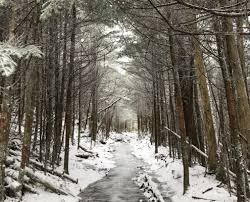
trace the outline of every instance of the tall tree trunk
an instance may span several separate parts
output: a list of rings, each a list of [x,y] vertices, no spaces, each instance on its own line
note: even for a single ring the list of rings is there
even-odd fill
[[[34,107],[35,109],[34,100],[34,96],[36,77],[37,73],[36,72],[35,67],[32,62],[32,64],[26,73],[27,77],[26,82],[27,80],[26,87],[25,106],[25,119],[24,128],[23,143],[22,147],[21,164],[21,170],[19,174],[19,180],[23,185],[24,171],[25,167],[28,165],[29,161],[29,156],[31,143],[32,129],[33,122],[34,118]]]
[[[233,80],[235,81],[235,85],[237,97],[236,101],[238,108],[240,133],[247,139],[248,143],[248,153],[250,150],[250,135],[249,130],[250,132],[250,110],[247,95],[246,88],[244,80],[244,76],[243,74],[236,42],[235,37],[234,35],[230,34],[226,34],[225,37],[227,54],[226,54],[228,62],[229,68],[232,73]],[[223,24],[223,32],[228,33],[233,33],[233,23],[231,18],[225,17],[224,17],[222,22]],[[228,1],[226,0],[220,0],[221,7],[222,6],[226,6],[228,5]]]
[[[249,94],[247,82],[247,78],[248,68],[246,66],[245,61],[244,40],[243,35],[238,34],[237,37],[237,45],[239,56],[241,66],[245,84],[246,88],[247,95],[248,99],[248,102],[250,102],[249,98]],[[243,28],[244,24],[243,21],[243,17],[238,17],[236,20],[237,28],[237,32],[240,33],[244,32]]]
[[[45,110],[46,116],[46,120],[45,141],[45,168],[46,168],[48,164],[50,159],[51,149],[51,143],[53,131],[53,120],[54,122],[53,115],[53,91],[52,93],[54,74],[55,65],[56,57],[55,52],[55,48],[57,37],[57,22],[56,17],[54,13],[52,13],[51,21],[49,27],[50,39],[49,37],[48,57],[47,55],[48,60],[48,64],[46,66],[46,95],[47,93],[46,100],[46,106]]]
[[[38,61],[33,59],[33,61],[31,56],[28,62],[28,63],[25,75],[26,79],[25,80],[25,91],[24,112],[25,118],[23,140],[22,148],[21,161],[21,169],[19,175],[19,180],[22,185],[23,185],[24,176],[25,168],[28,164],[29,163],[31,144],[31,140],[33,128],[34,117],[35,103],[35,97],[37,88],[35,85],[37,82],[38,70],[36,69],[37,67]],[[37,9],[34,17],[33,28],[34,26],[33,35],[33,39],[34,43],[38,43],[40,40],[40,36],[38,31],[39,29],[39,23],[40,11],[38,3],[36,1],[36,7]]]
[[[245,176],[244,173],[244,168],[245,170],[243,159],[240,141],[239,132],[239,120],[240,122],[239,115],[237,118],[237,111],[236,107],[237,105],[233,89],[232,79],[227,68],[227,65],[224,59],[225,57],[225,53],[221,47],[225,46],[221,37],[222,36],[216,36],[219,59],[220,64],[222,72],[225,87],[226,95],[228,112],[229,118],[229,122],[230,130],[232,138],[232,149],[235,155],[235,162],[236,170],[235,170],[237,177],[236,183],[237,189],[237,198],[239,202],[244,202],[247,200],[246,197]],[[219,31],[218,25],[219,24],[215,23],[215,29]],[[226,50],[228,47],[227,45]]]
[[[92,102],[91,120],[91,137],[92,141],[94,141],[95,143],[97,136],[97,84],[95,83],[92,90],[92,99],[91,104]]]
[[[160,119],[161,121],[160,125],[161,137],[161,141],[164,146],[166,146],[167,140],[167,136],[165,131],[166,131],[164,127],[167,125],[167,115],[166,111],[167,105],[165,101],[166,101],[165,88],[164,76],[165,75],[161,74],[159,76],[159,87],[160,105],[160,109],[161,115]]]
[[[198,146],[198,142],[195,128],[194,113],[194,75],[193,62],[193,58],[188,56],[186,52],[187,47],[182,45],[183,44],[177,44],[179,45],[178,52],[179,58],[177,63],[179,68],[178,71],[180,78],[180,82],[182,95],[182,99],[184,112],[186,131],[186,133],[189,138],[189,143]],[[191,153],[192,151],[190,147],[190,151],[189,159],[191,165],[191,157],[192,157]]]
[[[8,104],[7,98],[4,92],[1,92],[0,95],[0,201],[3,201],[5,196],[4,191],[5,191],[4,187],[5,167],[5,162],[7,151],[9,135],[10,114],[7,104]],[[1,76],[0,79],[0,85],[2,89],[5,85],[5,78]]]
[[[204,123],[206,134],[208,146],[208,168],[209,172],[213,173],[216,172],[217,164],[217,147],[216,136],[214,127],[211,107],[208,89],[206,76],[206,72],[203,59],[202,51],[200,47],[199,40],[195,37],[193,36],[191,40],[192,40],[193,49],[194,53],[194,64],[196,72],[197,80],[197,84],[198,82],[200,92],[202,105],[204,112]],[[195,27],[195,30],[197,30],[197,27]]]
[[[181,88],[179,75],[178,70],[176,64],[175,52],[174,47],[174,42],[173,37],[171,31],[169,37],[170,51],[170,55],[172,64],[174,80],[175,82],[175,86],[176,106],[176,111],[178,119],[179,127],[181,135],[182,156],[183,166],[183,193],[184,195],[188,189],[189,185],[189,163],[188,150],[188,146],[186,140],[186,131],[184,113],[182,98]]]
[[[153,113],[152,111],[153,117],[153,132],[154,130],[153,134],[155,146],[155,153],[158,153],[158,138],[159,136],[157,126],[158,126],[157,119],[157,95],[156,90],[157,92],[156,85],[156,78],[153,78]]]
[[[54,82],[55,100],[54,109],[55,107],[54,127],[53,134],[54,132],[53,139],[53,143],[52,158],[51,163],[53,170],[55,165],[57,159],[58,153],[58,148],[57,150],[58,145],[60,145],[61,130],[62,116],[61,107],[62,103],[60,103],[60,91],[61,89],[57,87],[62,85],[62,84],[60,80],[60,44],[57,39],[55,42],[55,61],[54,76],[55,74]],[[60,42],[62,40],[62,36],[61,31],[59,31],[62,26],[63,28],[62,20],[62,16],[60,15],[60,25],[57,30],[56,33],[56,39],[58,38]],[[61,70],[64,71],[65,69]],[[62,74],[64,73],[63,71]]]
[[[75,141],[74,138],[75,132],[75,128],[76,112],[76,95],[75,95],[76,93],[75,82],[73,82],[73,90],[72,105],[72,125],[71,140],[71,145],[72,145],[76,144],[73,142]]]
[[[70,55],[69,72],[69,76],[67,90],[66,107],[65,114],[66,112],[65,119],[66,130],[65,139],[65,144],[64,163],[64,172],[68,174],[69,172],[68,163],[69,165],[69,145],[70,137],[72,133],[72,96],[73,82],[74,76],[73,78],[74,71],[74,67],[75,49],[76,21],[76,10],[75,3],[73,3],[72,8],[72,20],[71,39]]]
[[[5,162],[7,153],[9,136],[9,131],[11,115],[10,114],[10,109],[8,106],[9,102],[8,93],[5,87],[6,80],[5,76],[1,75],[0,76],[0,88],[2,89],[0,93],[0,201],[4,201],[5,195],[4,181],[5,173]],[[1,9],[6,9],[10,12],[7,12],[8,14],[5,19],[1,22],[0,23],[1,28],[0,33],[0,41],[2,42],[6,40],[13,40],[15,36],[14,29],[15,29],[16,21],[16,1],[11,1],[13,2],[7,2],[11,5],[5,7],[5,6],[1,7]]]
[[[5,85],[5,77],[2,75],[0,75],[0,86],[2,90],[1,89],[0,96],[0,201],[4,201],[5,197],[4,179],[5,177],[5,163],[7,152],[9,136],[10,117],[10,114],[8,104],[8,98],[7,96],[8,92],[6,92]],[[14,33],[12,31],[15,25],[15,1],[10,7],[10,8],[5,7],[1,7],[1,9],[9,9],[9,14],[6,19],[1,22],[0,23],[1,27],[0,34],[0,40],[1,42],[14,37]]]
[[[67,57],[67,37],[68,31],[67,33],[68,21],[68,13],[66,9],[64,16],[63,35],[63,49],[62,62],[61,81],[61,85],[59,99],[57,107],[57,116],[56,129],[55,140],[54,144],[53,149],[52,161],[56,161],[57,164],[59,164],[59,159],[61,149],[60,148],[62,144],[61,139],[63,131],[63,120],[64,100],[65,90],[66,84],[65,86],[66,77]]]
[[[239,54],[237,47],[236,39],[234,34],[225,34],[226,48],[227,53],[226,54],[227,59],[230,72],[231,72],[232,78],[234,82],[236,93],[236,97],[235,102],[236,100],[239,122],[239,131],[243,137],[247,138],[247,145],[243,141],[243,145],[246,145],[246,151],[248,156],[247,159],[249,159],[250,143],[250,109],[248,99],[244,77],[242,70]],[[232,19],[228,17],[224,17],[222,20],[223,31],[227,33],[233,33],[234,29],[233,28],[233,24]],[[221,6],[225,6],[229,5],[228,0],[221,0],[219,1]]]
[[[98,75],[99,74],[97,64],[97,51],[95,47],[94,46],[93,61],[94,59],[93,64],[94,62],[93,67],[94,69],[93,73],[93,77],[95,80],[92,88],[91,97],[91,117],[91,138],[95,143],[97,136],[98,118],[97,110],[98,110],[98,85],[99,80]]]
[[[201,151],[205,152],[205,148],[204,139],[203,131],[202,117],[200,109],[198,93],[198,86],[195,79],[194,88],[194,101],[195,115],[196,131],[198,143],[198,147]],[[201,157],[201,164],[204,166],[206,166],[206,159],[203,157]]]
[[[79,74],[79,82],[78,97],[78,138],[77,145],[78,149],[79,149],[81,137],[82,121],[82,84],[83,84],[81,72]]]

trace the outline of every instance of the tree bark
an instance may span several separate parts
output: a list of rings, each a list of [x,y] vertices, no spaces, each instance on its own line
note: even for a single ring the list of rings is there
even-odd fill
[[[170,55],[172,64],[174,80],[175,82],[175,86],[176,106],[176,111],[179,124],[179,126],[181,137],[182,154],[183,168],[183,193],[184,195],[187,191],[189,186],[189,163],[188,150],[188,146],[186,140],[186,131],[184,113],[182,98],[182,94],[181,90],[180,81],[178,70],[176,64],[175,52],[174,47],[174,43],[173,38],[171,32],[170,33],[169,37],[170,49]]]
[[[65,119],[66,129],[65,140],[65,144],[64,163],[64,169],[65,173],[69,174],[69,170],[68,166],[69,162],[69,145],[70,137],[72,133],[72,95],[73,83],[74,65],[75,49],[76,21],[76,10],[75,3],[73,3],[72,8],[72,21],[71,40],[70,54],[69,73],[69,77],[67,90],[66,107],[65,114],[66,112]]]
[[[195,37],[193,35],[192,39],[192,43],[194,55],[194,64],[196,72],[198,86],[199,86],[200,93],[201,97],[201,101],[204,112],[204,123],[206,134],[208,146],[208,168],[209,172],[213,173],[216,172],[217,164],[217,147],[216,136],[214,127],[211,107],[209,93],[207,83],[206,72],[203,59],[202,51],[200,47],[199,40]],[[195,27],[195,30],[197,30],[197,27]]]
[[[236,182],[237,192],[237,198],[239,202],[244,202],[247,200],[246,195],[245,179],[244,170],[245,169],[244,164],[242,152],[240,143],[239,132],[239,121],[240,121],[237,116],[237,111],[236,107],[237,105],[235,97],[235,94],[233,90],[232,78],[231,78],[228,70],[227,65],[224,59],[225,57],[225,53],[221,47],[224,47],[224,45],[222,37],[217,35],[216,37],[219,59],[220,64],[222,72],[225,88],[226,94],[227,104],[229,119],[229,124],[232,140],[232,149],[235,155],[235,165],[236,169],[235,171],[237,178]],[[215,23],[215,29],[219,31],[218,25],[219,24]],[[228,48],[227,46],[226,49]]]
[[[225,34],[226,51],[226,56],[228,63],[229,69],[232,75],[232,78],[234,82],[236,94],[237,112],[238,110],[239,117],[238,115],[239,121],[238,119],[239,125],[239,132],[246,138],[248,143],[247,142],[246,150],[248,153],[248,157],[249,159],[250,143],[250,110],[246,89],[247,89],[244,80],[244,76],[243,74],[236,42],[235,35],[231,34]],[[233,23],[231,18],[225,17],[222,20],[223,31],[226,33],[233,33]],[[228,0],[221,0],[219,1],[221,6],[227,6],[228,4]]]
[[[9,102],[8,97],[8,93],[5,88],[5,77],[1,75],[0,76],[0,86],[2,90],[1,89],[0,96],[0,201],[4,201],[5,197],[4,179],[5,177],[5,163],[7,152],[8,147],[9,133],[10,121],[11,117],[8,105]],[[16,9],[15,11],[16,7],[15,1],[12,1],[9,9],[10,9],[5,22],[3,22],[3,26],[0,32],[0,41],[4,41],[7,39],[14,39],[14,35],[13,31],[15,26]],[[6,7],[2,8],[6,10]]]

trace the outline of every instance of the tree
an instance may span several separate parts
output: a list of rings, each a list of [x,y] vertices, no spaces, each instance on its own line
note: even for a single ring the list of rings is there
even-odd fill
[[[69,142],[72,132],[72,98],[73,82],[74,76],[73,78],[74,66],[75,49],[76,21],[76,6],[74,2],[72,5],[71,11],[72,13],[72,21],[71,26],[72,24],[71,35],[71,39],[70,54],[69,73],[69,77],[67,89],[66,110],[65,120],[66,126],[65,146],[64,165],[64,170],[68,175],[69,171],[68,167],[69,161]]]
[[[194,54],[194,64],[196,72],[197,78],[197,84],[198,82],[200,92],[202,105],[204,113],[204,120],[208,146],[208,168],[210,172],[216,172],[217,164],[217,145],[215,133],[213,120],[210,101],[207,82],[206,75],[206,71],[204,65],[202,53],[198,39],[194,37],[192,37],[192,42]]]
[[[189,186],[189,166],[188,147],[186,137],[186,130],[185,121],[184,110],[183,105],[181,88],[179,76],[176,64],[175,53],[173,46],[174,48],[174,42],[170,32],[169,42],[170,44],[170,50],[171,60],[173,67],[173,75],[175,82],[175,88],[176,104],[176,108],[179,125],[180,132],[181,136],[182,156],[184,176],[183,185],[183,193],[184,195],[187,191]]]

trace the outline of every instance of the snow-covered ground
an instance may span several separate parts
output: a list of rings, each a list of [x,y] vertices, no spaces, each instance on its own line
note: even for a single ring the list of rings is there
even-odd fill
[[[79,201],[78,194],[85,188],[90,184],[100,179],[105,176],[108,171],[115,166],[113,159],[113,146],[114,140],[109,139],[105,145],[98,143],[92,146],[89,141],[86,137],[82,139],[81,145],[99,155],[98,157],[86,159],[76,157],[77,154],[81,154],[83,153],[82,149],[78,150],[76,146],[71,146],[70,150],[69,171],[69,176],[74,179],[78,179],[78,183],[76,184],[68,180],[63,180],[60,178],[53,175],[48,174],[44,175],[44,173],[39,171],[34,172],[39,176],[59,188],[68,193],[68,196],[58,195],[50,192],[46,190],[42,187],[35,187],[35,190],[40,194],[32,194],[26,193],[23,197],[23,202],[43,202],[47,201],[60,202],[74,202]],[[9,202],[15,202],[18,200],[8,198],[4,201]],[[60,172],[63,170],[63,165],[56,170]]]
[[[201,166],[196,165],[190,169],[190,187],[187,193],[183,196],[182,169],[182,165],[181,160],[174,160],[168,156],[168,149],[164,147],[160,147],[158,157],[162,154],[167,157],[164,161],[154,157],[156,157],[154,153],[154,145],[151,145],[148,137],[141,139],[138,138],[136,133],[129,133],[117,134],[113,133],[105,145],[98,143],[95,145],[91,145],[85,136],[83,139],[81,145],[99,155],[98,157],[86,159],[76,157],[77,154],[82,154],[83,150],[77,150],[76,146],[71,146],[70,153],[69,174],[71,178],[79,180],[77,184],[71,182],[49,174],[44,175],[44,173],[40,171],[35,172],[37,176],[44,179],[69,194],[66,196],[54,194],[49,192],[42,187],[35,187],[35,190],[40,194],[25,194],[23,198],[23,202],[42,202],[46,201],[61,202],[75,202],[79,200],[78,194],[90,184],[104,177],[111,168],[115,167],[114,157],[113,155],[115,142],[120,139],[130,144],[133,155],[145,162],[147,166],[142,169],[140,176],[136,179],[138,184],[141,188],[143,182],[147,177],[147,183],[160,201],[171,198],[171,201],[176,202],[210,201],[231,202],[236,201],[236,197],[229,194],[226,188],[216,186],[221,183],[214,178],[214,176],[208,175],[205,176],[205,168]],[[7,199],[6,202],[18,202],[12,199]],[[195,197],[207,199],[208,200],[198,200],[193,198]],[[61,173],[63,169],[61,165],[57,170]],[[153,197],[144,193],[148,198]]]
[[[209,201],[232,202],[237,201],[235,196],[231,196],[225,188],[221,187],[216,187],[221,183],[215,179],[215,176],[208,175],[204,176],[205,174],[205,168],[201,166],[196,165],[190,169],[190,187],[187,193],[183,196],[183,179],[182,175],[183,171],[183,168],[181,160],[174,160],[168,156],[168,149],[164,147],[159,147],[159,154],[157,155],[163,154],[168,157],[163,161],[155,158],[154,149],[154,145],[151,145],[150,142],[149,137],[139,140],[136,135],[132,133],[124,133],[124,137],[130,144],[132,148],[133,153],[136,157],[141,159],[148,164],[147,175],[154,181],[153,184],[161,185],[160,191],[162,195],[171,197],[172,201],[177,202]],[[192,197],[196,197],[208,199],[209,200],[197,200]]]

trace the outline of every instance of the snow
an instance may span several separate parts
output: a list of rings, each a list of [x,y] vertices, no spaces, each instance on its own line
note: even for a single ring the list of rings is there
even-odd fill
[[[135,134],[131,133],[125,133],[124,135],[126,140],[130,143],[133,153],[136,157],[141,159],[148,164],[147,174],[152,176],[156,178],[160,183],[164,185],[163,190],[168,190],[166,194],[171,197],[173,202],[194,202],[192,196],[204,198],[211,199],[222,202],[232,202],[237,201],[235,196],[231,196],[225,188],[221,187],[216,187],[221,183],[215,179],[215,176],[208,175],[204,176],[205,174],[205,168],[201,166],[197,165],[190,168],[190,187],[187,193],[183,196],[183,179],[182,175],[183,171],[183,168],[181,160],[172,159],[168,155],[168,149],[164,147],[159,147],[159,152],[158,156],[162,154],[168,157],[164,161],[159,159],[155,158],[154,149],[154,145],[151,145],[149,137],[142,139],[135,138]],[[213,189],[204,193],[205,194],[201,193],[205,191],[210,188]],[[208,201],[206,200],[194,200],[196,201]]]
[[[79,200],[75,197],[69,196],[65,196],[49,193],[43,190],[40,190],[39,193],[39,195],[31,194],[26,194],[23,199],[24,202],[34,202],[32,201],[41,202],[49,201],[58,202],[76,202]]]
[[[61,202],[74,202],[79,201],[79,193],[90,184],[103,178],[111,168],[115,167],[114,157],[113,155],[115,142],[118,138],[130,145],[133,155],[139,159],[143,160],[145,163],[138,178],[134,178],[134,179],[140,188],[143,183],[143,179],[147,178],[147,185],[142,185],[144,186],[145,196],[151,199],[153,197],[146,190],[152,190],[155,197],[155,194],[160,201],[171,198],[171,201],[176,202],[208,201],[194,199],[191,197],[199,197],[207,199],[214,200],[221,202],[232,202],[236,201],[236,197],[233,194],[231,197],[226,188],[216,186],[221,183],[215,179],[215,176],[207,175],[205,177],[205,168],[198,165],[193,166],[190,170],[190,187],[187,193],[183,196],[183,169],[181,160],[173,159],[168,156],[168,148],[163,147],[159,147],[159,154],[155,155],[154,152],[154,145],[151,145],[149,137],[147,135],[145,138],[139,139],[136,133],[129,133],[117,134],[113,133],[107,143],[105,144],[96,143],[96,145],[92,145],[87,137],[83,137],[80,145],[98,154],[98,157],[83,159],[76,157],[76,155],[84,152],[81,150],[77,150],[77,146],[72,146],[70,150],[70,155],[69,174],[71,178],[78,179],[78,185],[71,182],[49,174],[45,175],[43,172],[37,171],[34,173],[42,179],[48,181],[57,187],[68,193],[67,197],[49,192],[42,187],[36,187],[35,189],[40,194],[25,194],[23,198],[23,202],[42,202],[46,201]],[[17,200],[11,199],[7,199],[6,202],[17,202]],[[62,166],[58,168],[58,172],[62,172],[63,167]],[[164,160],[160,157],[165,157]],[[207,190],[207,192],[202,193]]]
[[[74,156],[79,153],[78,152],[82,153],[82,151],[78,151],[76,146],[72,147],[70,151],[70,155],[69,160],[70,161],[69,168],[70,176],[74,178],[77,178],[79,182],[77,186],[72,186],[71,192],[72,191],[75,195],[79,194],[79,190],[83,190],[85,188],[90,184],[102,178],[109,170],[115,166],[114,161],[110,159],[114,156],[110,153],[113,151],[112,148],[113,141],[109,140],[106,145],[99,144],[95,145],[92,149],[93,152],[98,153],[99,158],[80,159]],[[82,145],[86,148],[90,148],[90,144],[88,141],[83,143]]]
[[[45,175],[40,171],[36,171],[35,173],[39,178],[50,182],[50,183],[68,193],[67,196],[60,195],[53,193],[47,191],[42,187],[35,188],[39,194],[34,194],[26,193],[23,197],[23,202],[42,202],[46,201],[61,202],[75,202],[79,201],[78,194],[85,188],[90,184],[104,177],[111,168],[115,167],[115,163],[112,159],[113,157],[112,150],[114,140],[108,140],[106,146],[98,143],[91,148],[91,144],[88,138],[82,138],[82,143],[81,145],[88,149],[98,154],[99,157],[86,159],[77,158],[75,154],[84,153],[80,150],[78,150],[76,144],[70,148],[69,167],[69,176],[74,179],[78,179],[78,184],[73,183],[67,180],[64,180],[56,176],[53,176],[49,174]],[[17,199],[11,199],[9,198],[4,201],[7,202],[17,202]],[[57,169],[58,172],[62,172],[63,168],[63,165]]]
[[[4,76],[9,76],[14,72],[15,68],[17,65],[13,58],[15,57],[19,58],[19,59],[23,57],[26,59],[27,59],[31,56],[35,57],[40,58],[44,55],[43,54],[39,48],[34,45],[30,45],[23,47],[15,46],[8,42],[6,43],[0,43],[0,73]]]
[[[154,181],[153,183],[152,177],[146,174],[142,174],[136,179],[138,186],[142,189],[144,189],[144,195],[151,201],[155,201],[164,202],[164,199],[161,194],[157,187],[157,185]]]

